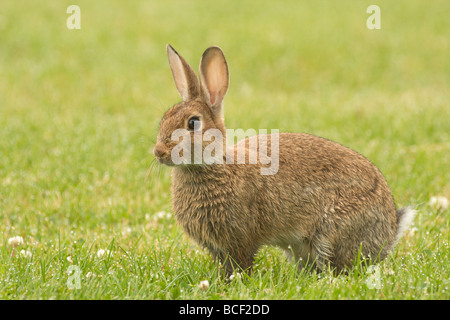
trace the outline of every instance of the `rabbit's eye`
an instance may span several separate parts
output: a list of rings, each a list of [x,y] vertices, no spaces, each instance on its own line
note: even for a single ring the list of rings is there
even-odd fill
[[[191,117],[188,121],[188,126],[189,130],[199,129],[201,124],[199,117],[195,116],[193,117]]]

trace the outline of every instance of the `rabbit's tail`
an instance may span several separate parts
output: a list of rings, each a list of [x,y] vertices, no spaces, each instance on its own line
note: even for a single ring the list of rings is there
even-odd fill
[[[396,243],[398,242],[403,235],[405,231],[409,228],[414,218],[417,213],[417,211],[410,207],[406,207],[396,211],[397,217],[397,228]]]

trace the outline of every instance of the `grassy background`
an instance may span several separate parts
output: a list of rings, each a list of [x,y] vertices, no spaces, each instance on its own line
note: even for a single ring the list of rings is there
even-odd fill
[[[76,1],[81,9],[81,30],[67,30],[66,25],[68,1],[8,1],[0,1],[0,299],[357,299],[449,299],[449,216],[449,210],[438,210],[427,204],[431,196],[440,195],[450,198],[449,170],[450,132],[450,37],[450,1],[376,1],[381,9],[381,30],[367,30],[366,25],[368,1],[242,1],[130,1]],[[164,111],[179,100],[168,66],[165,50],[166,43],[170,43],[197,69],[201,54],[209,45],[221,45],[227,57],[231,75],[231,86],[225,102],[226,123],[229,128],[277,128],[281,131],[307,132],[338,141],[364,154],[380,168],[391,187],[398,206],[416,205],[419,212],[413,227],[390,257],[379,266],[380,282],[376,289],[367,284],[374,275],[362,267],[345,276],[334,277],[330,274],[299,273],[276,248],[263,248],[256,258],[255,272],[251,277],[224,282],[207,253],[185,237],[170,212],[170,169],[162,168],[147,175],[159,120]],[[81,290],[68,290],[66,269],[72,264],[81,267]],[[16,248],[8,245],[8,238],[22,236],[25,242]],[[198,287],[202,280],[210,281],[206,291]],[[108,249],[110,253],[97,257],[98,249]],[[20,250],[30,251],[31,257],[21,256]]]

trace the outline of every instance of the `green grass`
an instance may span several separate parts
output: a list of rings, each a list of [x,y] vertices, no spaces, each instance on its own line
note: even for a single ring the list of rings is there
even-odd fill
[[[448,1],[376,1],[381,8],[382,30],[366,29],[368,1],[284,1],[283,5],[273,1],[216,1],[207,4],[200,1],[76,1],[81,9],[81,30],[68,30],[66,8],[73,3],[65,1],[7,1],[0,2],[0,299],[450,299],[449,209],[439,210],[427,204],[431,196],[441,195],[450,198],[450,88],[450,26]],[[360,263],[348,275],[334,276],[330,273],[298,272],[277,248],[265,247],[256,256],[254,274],[227,281],[218,276],[220,269],[203,250],[186,237],[170,213],[170,168],[155,170],[147,176],[159,122],[163,112],[179,100],[168,65],[165,50],[166,43],[170,43],[197,69],[201,54],[209,45],[221,45],[227,57],[231,75],[231,85],[225,101],[225,115],[228,128],[277,128],[281,131],[308,132],[337,141],[362,153],[380,168],[391,187],[398,206],[416,205],[418,212],[412,231],[406,234],[397,248],[377,269],[379,281],[375,287],[370,285],[374,274]],[[67,270],[73,264],[81,270],[81,289],[69,290]],[[20,235],[25,242],[14,249],[7,240]],[[210,281],[206,291],[198,287],[202,280]],[[99,249],[108,249],[109,253],[97,257]],[[21,256],[20,250],[30,251],[31,256]]]

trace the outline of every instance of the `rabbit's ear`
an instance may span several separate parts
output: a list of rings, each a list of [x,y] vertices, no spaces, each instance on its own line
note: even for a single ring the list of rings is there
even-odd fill
[[[176,87],[184,102],[200,96],[200,92],[198,79],[194,71],[190,65],[177,53],[173,47],[167,44],[167,52],[169,63],[172,73]]]
[[[203,53],[199,70],[201,90],[203,98],[215,115],[222,116],[222,102],[228,88],[229,82],[229,75],[227,63],[224,55],[221,49],[217,45],[209,48]]]

